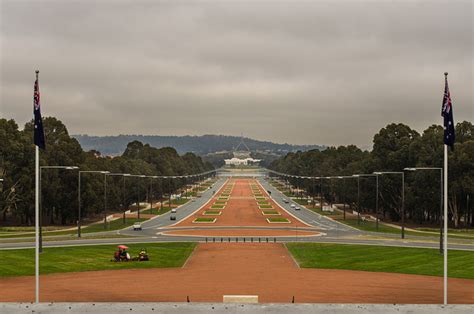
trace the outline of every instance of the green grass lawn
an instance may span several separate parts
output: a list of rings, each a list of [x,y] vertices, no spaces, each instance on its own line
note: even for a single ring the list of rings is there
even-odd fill
[[[267,221],[270,223],[290,223],[290,221],[288,219],[284,218],[277,217],[275,218],[267,218]]]
[[[216,221],[216,218],[208,218],[201,217],[197,218],[192,222],[197,223],[212,223]]]
[[[329,244],[315,243],[289,243],[286,245],[301,267],[308,268],[342,269],[381,272],[387,272],[413,274],[439,276],[443,276],[443,256],[439,254],[439,249],[390,247],[363,245]],[[474,279],[474,252],[470,251],[450,250],[448,254],[448,277],[465,278]]]
[[[401,234],[401,229],[384,224],[379,221],[379,227],[377,232],[375,221],[360,221],[360,224],[357,223],[357,219],[352,219],[354,218],[344,220],[341,218],[339,218],[338,221],[353,227],[360,230],[367,231],[385,233],[397,234]],[[418,236],[437,237],[439,236],[439,232],[438,228],[434,233],[420,232],[405,229],[405,235]],[[458,238],[473,239],[472,235],[468,234],[456,233],[452,233],[452,230],[449,230],[448,237]],[[341,217],[341,215],[337,216]]]
[[[225,207],[225,205],[213,205],[209,208],[214,209],[224,209]]]
[[[273,209],[273,206],[269,204],[267,205],[259,205],[259,208],[262,209]]]
[[[304,199],[294,198],[296,199],[291,199],[295,202],[300,205],[307,206],[308,206],[308,199]]]
[[[266,198],[264,197],[256,197],[254,198],[258,201],[266,200]]]
[[[130,248],[129,252],[132,257],[136,256],[141,248],[146,248],[150,257],[150,261],[144,262],[124,262],[118,263],[109,261],[113,258],[113,253],[116,249],[116,245],[104,245],[75,247],[43,248],[43,252],[40,256],[40,273],[45,274],[69,272],[79,272],[97,270],[130,269],[131,268],[156,268],[179,267],[183,265],[194,249],[196,245],[195,243],[159,243],[125,244]],[[34,249],[21,249],[17,250],[1,250],[0,269],[0,277],[19,276],[29,276],[34,275],[35,264],[34,263]]]
[[[84,226],[81,227],[81,233],[88,233],[108,231],[119,230],[128,227],[132,225],[136,222],[141,222],[147,220],[143,218],[138,219],[136,218],[126,218],[125,223],[123,223],[123,219],[121,218],[115,220],[107,222],[107,225],[105,229],[103,223],[97,223]],[[43,232],[43,237],[52,236],[60,236],[77,235],[77,227],[72,230]],[[19,235],[5,234],[0,234],[0,239],[11,238],[18,238],[33,237],[36,235],[33,233],[28,233]]]
[[[227,198],[222,197],[218,197],[217,201],[218,200],[222,201],[226,201],[230,198],[226,197]]]
[[[214,204],[217,205],[225,205],[228,203],[225,201],[215,201]]]
[[[261,201],[263,200],[259,201],[257,201],[257,204],[262,205],[269,205],[270,203],[266,200]]]
[[[35,226],[12,226],[10,227],[0,227],[0,234],[7,233],[24,233],[22,232],[28,233],[26,232],[34,233],[35,231]],[[60,230],[72,227],[70,226],[43,226],[43,230],[46,231],[51,231]]]
[[[282,215],[277,211],[262,211],[263,215]]]
[[[367,231],[377,232],[376,229],[376,225],[375,221],[360,220],[360,224],[358,224],[358,220],[356,219],[348,219],[344,220],[342,219],[338,219],[338,221],[350,226],[351,226],[360,230]],[[379,222],[378,232],[385,233],[389,233],[398,234],[402,233],[400,229],[389,226],[386,225]],[[408,231],[405,232],[408,234]]]
[[[190,199],[185,198],[182,198],[178,199],[172,199],[171,202],[172,205],[182,205],[190,201]]]
[[[209,210],[208,210],[204,212],[204,215],[221,215],[221,211]]]

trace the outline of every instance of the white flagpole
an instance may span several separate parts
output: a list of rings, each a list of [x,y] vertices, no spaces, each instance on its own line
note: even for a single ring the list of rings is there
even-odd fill
[[[444,148],[444,242],[443,240],[444,248],[444,252],[443,256],[444,260],[444,304],[446,305],[448,302],[448,293],[447,295],[448,287],[447,275],[448,267],[448,262],[447,258],[448,252],[447,246],[448,240],[448,147],[445,143]]]
[[[39,304],[39,147],[35,145],[35,241],[35,298],[35,302]]]

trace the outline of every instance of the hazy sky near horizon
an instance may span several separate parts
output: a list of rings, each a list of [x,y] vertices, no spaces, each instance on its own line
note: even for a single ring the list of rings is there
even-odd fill
[[[298,144],[355,145],[371,146],[373,135],[390,122],[406,123],[420,132],[432,124],[441,124],[440,108],[444,86],[443,72],[448,71],[455,121],[474,121],[473,72],[473,1],[221,1],[12,1],[0,0],[0,87],[0,117],[15,119],[21,126],[32,117],[32,99],[35,68],[39,69],[43,116],[55,116],[66,124],[71,134],[109,135],[128,134],[170,135],[197,135],[208,134],[243,135],[251,138]]]

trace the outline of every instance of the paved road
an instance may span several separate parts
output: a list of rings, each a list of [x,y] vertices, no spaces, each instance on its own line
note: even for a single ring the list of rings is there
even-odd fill
[[[192,214],[212,198],[213,194],[223,186],[228,178],[221,178],[208,190],[203,192],[201,197],[178,208],[176,221],[171,221],[168,213],[152,219],[142,224],[143,231],[134,231],[130,228],[108,233],[109,234],[119,234],[121,238],[88,239],[86,235],[80,239],[69,240],[47,241],[43,243],[43,247],[50,247],[105,244],[134,243],[191,241],[242,242],[260,242],[274,242],[310,242],[376,245],[433,248],[439,248],[438,237],[411,236],[403,241],[398,234],[384,234],[361,231],[350,227],[302,207],[299,211],[290,208],[291,203],[285,204],[282,200],[287,197],[273,187],[263,178],[257,179],[265,190],[271,191],[272,199],[292,214],[310,226],[318,228],[323,234],[319,236],[304,237],[298,236],[298,231],[305,230],[312,228],[270,227],[218,227],[220,229],[259,229],[263,230],[274,229],[295,230],[295,236],[289,237],[263,237],[224,237],[206,238],[198,236],[166,236],[158,233],[170,230],[170,226]],[[34,243],[30,242],[0,243],[0,249],[29,248],[34,247]],[[474,250],[474,242],[466,239],[465,244],[449,244],[450,249]],[[190,227],[174,228],[171,230],[181,230],[212,229],[217,227],[208,226],[201,226],[197,227]]]
[[[195,198],[191,201],[181,206],[177,209],[176,216],[176,220],[170,220],[171,213],[169,212],[145,222],[141,225],[143,230],[141,232],[133,231],[132,227],[125,229],[119,231],[118,233],[122,235],[141,236],[155,236],[159,228],[163,228],[168,227],[187,217],[193,213],[200,208],[209,201],[212,197],[224,184],[228,180],[225,178],[219,178],[217,182],[209,189],[203,192],[201,197]]]

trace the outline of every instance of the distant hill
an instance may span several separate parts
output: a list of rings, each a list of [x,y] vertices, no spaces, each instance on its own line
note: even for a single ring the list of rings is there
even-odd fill
[[[129,142],[136,140],[157,148],[166,147],[173,147],[181,154],[188,152],[192,152],[201,155],[212,154],[218,152],[230,152],[240,143],[241,137],[233,136],[214,135],[192,136],[153,136],[131,135],[105,136],[71,135],[78,140],[84,150],[97,150],[103,154],[112,156],[121,155]],[[245,143],[251,151],[268,153],[280,155],[284,155],[289,152],[294,152],[299,150],[304,151],[314,149],[324,149],[324,146],[314,145],[302,145],[280,144],[274,143],[267,141],[260,141],[248,138],[244,138]]]

